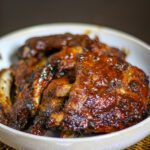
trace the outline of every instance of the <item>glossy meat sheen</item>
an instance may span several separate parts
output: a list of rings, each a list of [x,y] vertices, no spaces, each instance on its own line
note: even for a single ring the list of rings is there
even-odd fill
[[[121,57],[125,58],[125,53],[120,51],[119,50],[115,48],[111,48],[106,45],[102,43],[100,43],[98,38],[92,39],[91,39],[86,35],[81,35],[77,34],[75,35],[67,33],[66,34],[62,34],[46,36],[42,37],[35,37],[30,39],[26,41],[25,45],[22,47],[20,51],[21,51],[20,57],[23,58],[28,58],[34,56],[42,55],[47,52],[54,50],[55,53],[56,49],[59,50],[65,47],[83,47],[81,48],[85,51],[89,51],[87,50],[93,51],[98,50],[100,54],[101,53],[105,52],[110,55],[118,55]]]
[[[64,47],[61,51],[54,54],[50,56],[48,62],[51,64],[53,64],[51,65],[56,67],[56,68],[55,72],[57,77],[64,76],[65,72],[69,72],[68,71],[70,72],[70,70],[74,70],[75,64],[76,64],[77,56],[83,52],[83,49],[80,47]]]
[[[75,35],[67,33],[65,34],[53,35],[41,37],[35,37],[30,39],[19,49],[20,59],[17,63],[12,65],[10,68],[0,72],[0,122],[16,129],[38,135],[52,136],[66,138],[82,136],[90,136],[98,134],[107,133],[120,130],[133,125],[144,119],[148,114],[148,106],[150,103],[148,96],[149,90],[147,77],[143,71],[133,66],[125,61],[126,54],[118,49],[109,46],[99,41],[97,37],[91,39],[86,35]],[[9,81],[8,82],[4,82],[3,78]]]
[[[11,117],[13,121],[10,123],[13,128],[24,129],[25,127],[28,123],[29,118],[33,117],[36,112],[40,102],[40,98],[44,89],[46,88],[48,83],[52,80],[53,76],[58,76],[56,77],[64,76],[65,72],[63,71],[67,70],[71,70],[74,66],[76,61],[77,54],[80,54],[82,51],[82,49],[78,47],[76,48],[65,48],[61,51],[58,53],[52,55],[49,59],[46,66],[42,69],[38,70],[43,63],[37,63],[37,60],[34,58],[20,62],[21,63],[18,67],[23,67],[19,69],[23,72],[20,73],[18,70],[16,77],[16,85],[18,85],[20,91],[18,92],[15,104],[13,106],[13,110],[11,116]],[[28,67],[28,72],[27,70]]]
[[[34,124],[31,130],[31,133],[41,135],[45,133],[44,130],[43,126],[45,126],[45,122],[47,117],[44,115],[50,115],[46,125],[47,128],[55,127],[58,126],[63,118],[63,112],[57,112],[64,104],[64,100],[66,100],[62,97],[68,96],[67,95],[71,87],[70,82],[72,82],[72,77],[70,77],[69,73],[70,73],[74,76],[71,72],[74,70],[75,65],[78,54],[81,54],[83,51],[81,47],[64,47],[61,51],[55,54],[54,54],[49,58],[48,63],[49,63],[56,68],[55,72],[55,76],[59,78],[61,79],[59,79],[53,80],[49,85],[43,94],[42,104],[40,105],[39,116],[37,116],[34,122]],[[65,76],[63,79],[63,77],[66,73],[68,75],[67,79]],[[56,104],[56,106],[55,107],[52,105]],[[50,93],[53,92],[55,93]],[[58,107],[57,105],[58,103]]]
[[[33,77],[24,85],[22,90],[20,94],[19,94],[15,103],[13,106],[12,113],[11,112],[10,117],[11,123],[10,121],[10,126],[17,129],[24,129],[28,122],[30,118],[34,116],[36,112],[39,105],[41,96],[43,91],[47,86],[50,81],[52,80],[53,76],[52,72],[53,70],[52,66],[49,64],[48,64],[41,69],[33,73],[35,74],[29,76]]]
[[[47,126],[49,128],[58,126],[61,121],[62,116],[63,114],[61,111],[62,108],[64,104],[65,99],[66,101],[66,96],[68,96],[71,86],[71,85],[69,82],[69,78],[67,77],[60,77],[62,78],[52,80],[52,81],[45,90],[43,94],[43,96],[41,104],[39,108],[39,112],[34,121],[34,124],[30,130],[31,133],[33,134],[40,135],[44,135],[46,131],[45,128],[46,130],[46,124],[48,124]],[[48,120],[48,123],[47,122]]]
[[[24,60],[21,60],[15,64],[14,64],[11,66],[12,74],[14,78],[14,86],[13,90],[15,90],[14,92],[17,97],[22,91],[25,84],[31,82],[32,78],[33,80],[34,72],[37,70],[43,67],[46,63],[47,59],[45,57],[40,60],[36,58],[32,58]],[[16,97],[15,100],[17,99]]]
[[[39,53],[47,51],[51,51],[53,49],[61,49],[66,46],[72,47],[73,46],[77,46],[86,47],[90,46],[91,41],[92,42],[88,36],[86,35],[74,35],[67,33],[66,34],[54,35],[47,36],[43,37],[35,37],[30,39],[26,41],[25,45],[21,48],[22,50],[21,57],[23,58],[32,57],[30,56],[35,56]]]
[[[117,57],[113,57],[105,55],[98,56],[93,53],[89,52],[81,55],[78,61],[76,69],[76,81],[71,89],[68,102],[65,107],[65,117],[63,125],[65,131],[66,130],[88,133],[106,133],[122,129],[130,126],[135,124],[144,119],[147,112],[148,96],[148,80],[146,76],[143,71],[129,64],[123,60]]]

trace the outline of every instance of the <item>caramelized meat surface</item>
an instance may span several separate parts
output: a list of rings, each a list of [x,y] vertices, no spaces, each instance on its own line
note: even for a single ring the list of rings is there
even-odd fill
[[[29,82],[25,83],[22,90],[17,96],[16,102],[14,103],[11,114],[10,115],[10,126],[14,128],[19,129],[21,130],[25,128],[29,121],[29,119],[35,115],[38,107],[40,103],[40,99],[43,91],[47,86],[50,81],[52,80],[53,76],[52,71],[53,69],[50,64],[48,64],[41,69],[35,72],[34,73],[32,78],[32,73],[31,75],[32,79],[29,80]]]
[[[68,47],[80,46],[84,48],[86,48],[90,47],[93,42],[87,35],[74,35],[67,33],[66,34],[54,35],[47,36],[43,37],[38,37],[32,38],[26,41],[25,45],[21,48],[22,54],[21,52],[21,57],[24,58],[29,58],[29,57],[38,55],[40,52],[40,54],[45,52],[48,51],[52,51],[54,49],[62,49],[62,48],[67,46]]]
[[[59,123],[63,117],[63,112],[61,112],[65,101],[66,100],[70,90],[71,86],[71,85],[69,82],[69,78],[67,77],[60,77],[62,78],[55,79],[50,82],[48,86],[45,90],[43,94],[42,100],[41,104],[39,108],[38,114],[35,119],[34,121],[34,125],[32,127],[30,131],[32,134],[41,135],[45,134],[46,130],[44,130],[48,127],[49,128],[59,126]],[[46,121],[48,125],[46,126]]]
[[[59,136],[63,138],[76,137],[80,136],[107,133],[117,131],[133,125],[141,121],[147,117],[150,103],[149,96],[148,78],[142,70],[126,62],[126,54],[118,49],[107,45],[99,41],[97,37],[93,39],[89,38],[87,35],[83,35],[66,33],[66,34],[53,35],[42,37],[35,37],[27,40],[23,46],[18,51],[20,58],[20,60],[9,68],[0,72],[0,122],[13,128],[38,135],[52,136],[48,134],[50,132],[54,134],[53,136]]]
[[[110,55],[116,55],[120,57],[125,58],[125,53],[116,48],[111,48],[105,44],[104,43],[100,43],[98,38],[96,37],[95,39],[91,39],[86,35],[79,35],[77,34],[75,35],[68,33],[64,34],[52,35],[49,36],[41,37],[30,38],[30,39],[26,41],[25,45],[22,48],[21,46],[20,52],[19,54],[21,58],[29,58],[33,56],[37,56],[36,57],[44,55],[42,54],[47,54],[50,52],[54,51],[59,50],[65,47],[83,47],[81,48],[85,51],[91,50],[89,51],[96,51],[99,53],[104,53],[104,52]]]
[[[18,93],[16,97],[16,100],[13,106],[12,112],[10,116],[11,119],[10,126],[17,129],[24,129],[28,123],[30,119],[30,118],[34,117],[39,106],[41,97],[43,90],[47,87],[48,83],[52,80],[52,78],[64,76],[65,72],[65,71],[73,69],[74,65],[75,65],[76,59],[77,54],[81,53],[83,49],[79,48],[73,48],[69,47],[71,48],[65,48],[61,51],[58,53],[54,54],[49,57],[47,62],[43,59],[38,63],[37,64],[37,59],[33,58],[29,58],[29,60],[23,60],[23,62],[18,62],[20,63],[16,66],[14,66],[13,72],[15,72],[16,68],[17,67],[18,73],[16,77],[16,85],[19,85],[19,89],[22,89]],[[45,66],[42,65],[46,62]],[[21,74],[19,70],[19,68],[21,70]],[[19,80],[22,79],[24,80]]]
[[[105,55],[98,56],[95,54],[90,52],[81,55],[78,60],[76,68],[76,80],[70,91],[69,99],[65,107],[65,117],[63,125],[64,129],[67,130],[89,133],[106,133],[122,129],[128,127],[137,123],[145,118],[147,109],[148,99],[148,82],[147,78],[143,72],[139,69],[131,65],[118,57],[114,57]]]

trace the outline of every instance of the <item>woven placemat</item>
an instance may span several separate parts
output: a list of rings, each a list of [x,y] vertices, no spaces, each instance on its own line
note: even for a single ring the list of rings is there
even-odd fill
[[[133,146],[130,147],[125,150],[150,150],[150,136],[147,137]],[[13,148],[9,147],[6,145],[0,142],[0,150],[15,150]]]
[[[150,135],[144,139],[133,146],[132,146],[125,150],[150,150]]]

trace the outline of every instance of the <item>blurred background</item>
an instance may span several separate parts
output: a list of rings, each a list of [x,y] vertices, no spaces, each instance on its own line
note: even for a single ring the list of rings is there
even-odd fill
[[[127,32],[143,40],[148,43],[150,43],[150,0],[0,0],[0,36],[1,36],[15,30],[26,27],[34,25],[47,23],[66,22],[77,22],[97,24],[114,28]]]

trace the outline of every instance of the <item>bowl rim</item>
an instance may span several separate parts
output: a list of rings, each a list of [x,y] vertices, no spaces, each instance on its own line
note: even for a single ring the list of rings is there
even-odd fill
[[[78,23],[52,23],[48,24],[44,24],[28,27],[11,32],[5,35],[0,37],[0,42],[12,36],[16,36],[18,39],[20,35],[21,37],[24,32],[30,32],[38,29],[47,28],[54,27],[55,25],[55,28],[66,26],[79,27],[88,28],[93,30],[93,29],[98,31],[103,30],[101,31],[106,32],[124,38],[140,45],[145,48],[145,49],[150,51],[150,46],[146,43],[138,38],[135,37],[127,33],[123,32],[119,30],[104,26],[96,25],[92,24]],[[17,135],[32,139],[45,141],[70,142],[77,142],[93,140],[99,140],[103,139],[112,138],[118,135],[123,135],[123,134],[139,128],[145,125],[146,124],[150,123],[150,117],[147,117],[147,118],[140,122],[132,126],[122,130],[106,134],[102,135],[98,135],[89,137],[69,138],[63,139],[64,138],[53,137],[39,136],[28,133],[14,129],[0,123],[0,126],[1,130],[5,130]]]

